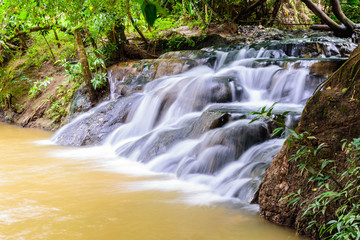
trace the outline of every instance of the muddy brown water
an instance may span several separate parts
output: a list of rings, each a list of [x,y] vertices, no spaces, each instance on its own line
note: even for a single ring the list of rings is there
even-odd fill
[[[85,159],[63,158],[54,156],[53,152],[69,150],[56,146],[46,146],[35,144],[34,141],[49,138],[52,133],[31,129],[24,129],[0,123],[0,239],[5,240],[55,239],[138,240],[177,240],[184,239],[205,240],[219,239],[224,240],[237,239],[265,240],[299,239],[293,231],[276,226],[266,222],[255,213],[242,211],[230,204],[217,204],[201,205],[187,204],[180,200],[183,196],[183,192],[175,191],[167,191],[149,190],[132,191],[131,186],[150,177],[125,175],[114,171],[110,171],[95,164],[96,159]]]

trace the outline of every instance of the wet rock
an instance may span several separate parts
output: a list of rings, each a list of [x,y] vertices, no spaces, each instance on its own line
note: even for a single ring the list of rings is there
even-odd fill
[[[110,133],[126,121],[126,119],[130,110],[130,106],[137,104],[139,96],[134,94],[127,97],[123,97],[117,101],[107,102],[101,104],[74,121],[62,128],[52,139],[54,141],[58,144],[68,146],[76,146],[93,145],[98,144],[104,140],[108,135]]]
[[[156,156],[160,154],[164,153],[171,147],[175,144],[187,138],[197,138],[209,130],[221,127],[226,124],[229,120],[230,115],[225,113],[208,112],[204,112],[198,119],[191,119],[183,123],[176,128],[172,129],[166,129],[162,131],[155,134],[149,134],[129,145],[124,148],[118,149],[117,152],[120,156],[130,157],[133,152],[137,149],[140,153],[137,159],[142,162],[147,162]]]
[[[351,140],[360,136],[360,113],[359,102],[354,99],[360,99],[360,76],[353,76],[351,70],[359,60],[360,47],[358,47],[350,58],[342,67],[342,71],[338,71],[326,81],[322,91],[318,91],[310,98],[305,107],[298,126],[296,130],[301,133],[307,131],[315,140],[311,142],[312,147],[318,146],[323,143],[326,147],[317,153],[315,162],[311,163],[311,167],[317,171],[321,162],[320,159],[333,159],[333,164],[330,169],[336,169],[337,173],[342,173],[349,167],[345,163],[346,155],[342,148],[342,140],[345,139]],[[270,221],[296,229],[301,234],[307,235],[313,239],[318,239],[318,235],[319,229],[308,228],[310,219],[304,216],[304,213],[307,208],[323,191],[314,191],[313,189],[318,187],[318,183],[314,181],[309,181],[311,174],[303,174],[298,167],[299,161],[289,161],[289,156],[296,153],[299,148],[299,146],[290,142],[290,145],[284,145],[279,154],[273,159],[272,164],[267,170],[260,188],[258,202],[260,206],[260,214]],[[317,213],[316,220],[318,226],[328,223],[330,220],[339,218],[334,211],[343,205],[341,201],[330,201],[326,207],[326,214]],[[301,195],[306,197],[306,202],[301,202],[294,204],[288,204],[289,200],[281,201],[281,199],[290,194],[295,193],[301,188]],[[345,186],[345,182],[352,180],[339,178],[339,182]],[[357,197],[353,202],[358,202],[360,197]],[[352,91],[347,91],[351,85]],[[349,80],[352,75],[355,79]]]
[[[346,60],[336,60],[332,61],[321,61],[313,63],[310,67],[310,72],[313,73],[324,76],[327,76],[332,73],[336,71],[345,61]]]
[[[202,50],[190,50],[188,51],[174,51],[166,53],[160,56],[159,59],[176,59],[188,61],[193,62],[197,65],[207,65],[211,67],[215,65],[214,64],[216,60],[216,53],[212,51]]]
[[[181,177],[190,174],[213,174],[221,169],[229,163],[235,161],[248,149],[256,144],[263,142],[269,138],[269,134],[265,125],[261,123],[257,123],[250,126],[248,125],[249,121],[245,120],[240,120],[235,122],[230,123],[223,128],[206,133],[206,137],[203,137],[201,140],[187,156],[183,157],[176,170],[177,175]]]
[[[311,41],[301,40],[295,41],[291,40],[291,41],[288,40],[283,42],[277,43],[272,43],[267,46],[267,49],[281,50],[287,55],[285,56],[290,56],[302,58],[314,58],[323,56],[328,57],[332,56],[341,57],[349,57],[344,51],[340,51],[343,45],[339,44],[335,45],[329,41],[325,41],[318,39],[314,39]],[[353,49],[356,46],[348,46]],[[348,45],[347,42],[343,44]]]
[[[117,97],[129,94],[136,91],[142,90],[145,84],[158,78],[165,76],[177,74],[184,72],[198,65],[198,63],[191,59],[179,59],[173,58],[169,59],[165,57],[154,60],[141,60],[139,61],[119,63],[108,68],[108,74],[112,92]]]
[[[199,152],[204,147],[212,146],[217,145],[224,145],[231,148],[234,148],[235,152],[234,157],[237,158],[246,150],[250,147],[256,144],[264,141],[269,138],[268,130],[265,124],[261,123],[257,123],[249,125],[249,120],[240,120],[231,124],[221,131],[214,131],[212,138],[207,138],[204,142],[199,145]]]
[[[231,77],[226,76],[222,77],[216,77],[213,81],[217,82],[219,84],[214,85],[212,89],[211,90],[210,97],[211,95],[211,102],[222,103],[228,102],[232,101],[232,94],[231,89],[229,83],[233,81],[233,78]]]
[[[78,90],[75,94],[70,106],[69,112],[69,116],[67,119],[68,124],[70,122],[80,114],[82,113],[90,110],[92,106],[91,105],[90,97],[87,91],[85,86],[84,86]]]
[[[169,52],[162,55],[157,60],[143,60],[135,62],[129,62],[121,63],[111,66],[108,71],[109,79],[113,97],[119,97],[142,89],[146,83],[165,76],[182,73],[196,66],[202,65],[206,65],[212,68],[217,64],[218,58],[217,53],[212,46],[211,48],[199,50]],[[294,61],[293,57],[302,58],[310,58],[335,56],[340,57],[348,57],[349,51],[355,48],[355,45],[347,42],[338,42],[334,44],[332,38],[315,38],[311,39],[286,40],[278,42],[271,42],[256,44],[249,46],[245,57],[256,57],[263,47],[265,49],[264,56],[269,58],[279,60],[275,63],[282,67],[286,63],[284,59],[288,59]],[[229,46],[217,48],[220,51],[230,51],[226,56],[224,65],[236,59],[239,50],[245,46]],[[268,60],[262,63],[262,65],[275,64]],[[314,71],[319,72],[318,68],[313,67]],[[273,34],[279,34],[278,30]]]

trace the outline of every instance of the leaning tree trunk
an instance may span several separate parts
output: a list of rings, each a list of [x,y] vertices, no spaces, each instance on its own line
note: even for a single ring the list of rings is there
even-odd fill
[[[145,43],[147,45],[149,45],[149,42],[148,41],[142,32],[137,26],[131,15],[130,6],[129,0],[127,0],[126,5],[126,9],[128,17],[136,31],[137,31],[141,38]]]
[[[335,15],[343,24],[340,25],[333,20],[320,9],[319,10],[318,6],[313,3],[312,0],[301,0],[312,12],[322,20],[325,24],[329,26],[332,31],[333,31],[335,36],[344,37],[351,37],[352,34],[356,25],[350,20],[346,17],[344,13],[342,12],[339,0],[331,0],[332,8],[332,10]]]
[[[331,2],[332,6],[332,10],[337,19],[338,19],[349,29],[354,29],[356,24],[349,19],[346,16],[343,12],[341,8],[341,6],[339,0],[332,0]]]
[[[91,81],[92,77],[91,72],[89,67],[84,45],[79,29],[75,29],[74,32],[76,42],[79,55],[79,59],[81,64],[85,83],[90,96],[91,103],[95,103],[97,99],[97,94],[95,90],[92,85]]]

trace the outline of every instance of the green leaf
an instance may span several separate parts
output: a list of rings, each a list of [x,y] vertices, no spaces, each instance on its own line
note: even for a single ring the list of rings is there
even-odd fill
[[[24,11],[22,11],[19,16],[19,17],[21,20],[25,20],[27,18],[28,14],[28,12]]]
[[[293,136],[297,139],[299,139],[299,136],[294,130],[290,129],[289,130]]]
[[[280,132],[284,130],[282,127],[279,127],[277,128],[273,131],[272,136],[273,136]]]
[[[144,0],[144,1],[141,8],[146,21],[150,26],[153,26],[155,21],[157,17],[157,10],[156,5],[151,2],[147,0]]]

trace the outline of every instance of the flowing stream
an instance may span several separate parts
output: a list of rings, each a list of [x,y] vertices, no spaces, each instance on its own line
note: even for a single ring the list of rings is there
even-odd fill
[[[117,84],[113,72],[109,73],[112,99],[83,114],[61,129],[52,138],[53,142],[66,145],[91,145],[95,135],[98,142],[96,148],[86,148],[80,153],[68,153],[68,156],[87,154],[100,157],[105,153],[113,154],[119,157],[118,166],[112,168],[127,172],[128,167],[123,167],[121,161],[140,162],[147,171],[170,175],[183,182],[184,186],[167,182],[149,181],[140,186],[133,187],[143,189],[186,189],[192,184],[207,191],[197,203],[206,204],[224,199],[231,199],[245,203],[250,202],[259,186],[265,171],[274,156],[279,152],[284,140],[271,138],[271,124],[259,121],[249,124],[253,117],[247,114],[265,106],[269,107],[276,103],[273,113],[281,113],[285,111],[292,111],[286,123],[292,127],[298,120],[307,100],[326,76],[317,73],[316,64],[325,64],[320,71],[329,68],[329,64],[343,60],[341,50],[344,45],[309,41],[316,47],[310,51],[308,45],[287,44],[281,43],[269,45],[240,46],[222,50],[214,50],[210,49],[198,52],[167,53],[161,59],[170,59],[201,62],[196,67],[182,73],[158,78],[145,84],[142,90],[123,96],[115,91]],[[135,77],[144,77],[140,74],[152,67],[147,66]]]
[[[315,66],[319,63],[327,63],[320,70],[328,69],[328,63],[341,62],[344,58],[343,49],[349,45],[311,42],[300,42],[305,48],[299,48],[297,44],[275,44],[263,46],[239,46],[226,49],[209,49],[193,53],[183,52],[166,54],[159,60],[174,59],[183,62],[177,74],[158,78],[154,80],[144,78],[144,73],[156,65],[143,67],[142,72],[131,80],[149,83],[134,86],[143,89],[123,94],[124,75],[121,81],[110,71],[111,99],[80,115],[53,135],[50,141],[33,141],[50,137],[47,133],[0,125],[0,140],[2,161],[0,165],[0,239],[296,239],[294,233],[266,223],[257,216],[258,206],[249,204],[260,184],[266,169],[283,144],[284,139],[273,138],[270,133],[274,126],[270,123],[260,121],[249,124],[253,116],[248,114],[265,106],[269,107],[275,103],[274,114],[292,111],[286,121],[290,127],[296,124],[307,100],[326,75]],[[90,146],[78,148],[61,147],[57,145]],[[310,52],[308,44],[314,44],[314,48]],[[160,66],[155,72],[161,72]]]
[[[145,181],[162,181],[166,176],[120,174],[112,168],[111,162],[116,160],[110,156],[82,158],[64,158],[56,155],[69,150],[56,146],[38,146],[34,141],[49,138],[50,133],[32,129],[23,129],[0,123],[0,240],[56,240],[60,239],[83,240],[130,240],[207,239],[237,239],[262,239],[266,240],[291,239],[297,239],[294,232],[268,223],[263,220],[254,213],[241,210],[234,204],[202,206],[183,203],[183,199],[193,195],[179,191],[162,191],[152,190],[134,191],[133,187]]]

